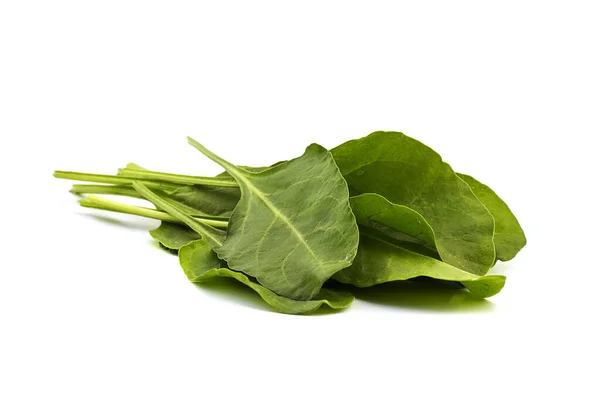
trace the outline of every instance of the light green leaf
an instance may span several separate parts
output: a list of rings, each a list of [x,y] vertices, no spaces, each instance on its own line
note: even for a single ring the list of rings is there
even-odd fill
[[[388,282],[406,280],[423,276],[440,280],[461,282],[475,297],[484,298],[495,295],[504,287],[505,277],[500,275],[481,276],[470,273],[426,255],[422,255],[401,246],[361,232],[359,249],[353,265],[336,273],[333,278],[343,283],[351,284],[360,287],[367,287]]]
[[[189,243],[195,240],[200,239],[200,235],[189,228],[188,226],[184,225],[167,222],[162,222],[158,228],[150,231],[150,235],[168,249],[177,250]]]
[[[255,277],[264,286],[282,296],[300,300],[308,300],[316,295],[324,282],[336,272],[350,265],[356,253],[358,242],[358,229],[349,204],[348,188],[329,152],[317,144],[310,145],[302,156],[257,173],[240,168],[220,158],[190,138],[191,144],[224,168],[240,184],[241,198],[229,222],[227,238],[222,247],[214,248],[219,257],[227,261],[229,267]]]
[[[401,133],[395,132],[375,132],[361,139],[349,141],[335,148],[331,151],[338,166],[349,186],[351,195],[356,196],[365,193],[376,193],[382,195],[391,203],[408,207],[419,213],[434,230],[436,246],[441,257],[444,261],[471,273],[484,275],[495,262],[495,250],[493,241],[494,221],[487,209],[482,205],[466,183],[459,178],[448,164],[442,161],[441,157],[429,147]]]
[[[279,312],[291,314],[300,314],[314,311],[323,305],[336,309],[346,308],[351,304],[354,298],[349,292],[335,291],[328,289],[323,289],[311,300],[305,301],[295,300],[280,296],[256,282],[254,279],[242,273],[229,269],[224,261],[219,259],[204,240],[198,240],[190,243],[179,250],[179,257],[181,266],[189,280],[193,282],[200,282],[217,277],[226,277],[235,279],[249,287],[259,294],[263,300]]]
[[[495,228],[494,239],[498,260],[507,261],[515,257],[518,252],[526,245],[526,237],[518,221],[506,203],[488,186],[468,175],[457,173],[458,176],[466,182],[483,205],[488,209],[495,219]]]

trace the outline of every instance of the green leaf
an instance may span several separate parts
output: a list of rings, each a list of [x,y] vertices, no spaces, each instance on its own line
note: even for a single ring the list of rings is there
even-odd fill
[[[181,248],[179,252],[179,259],[183,270],[190,281],[195,282],[200,282],[217,277],[226,277],[235,279],[249,287],[259,294],[263,300],[279,312],[291,314],[308,313],[314,311],[323,305],[336,309],[346,308],[351,304],[354,298],[349,292],[335,291],[328,289],[323,289],[311,300],[305,301],[295,300],[280,296],[258,283],[250,277],[242,273],[229,269],[224,261],[219,259],[209,245],[204,240],[196,240]]]
[[[349,204],[348,188],[329,152],[324,148],[315,144],[310,145],[302,156],[259,172],[254,172],[240,168],[217,156],[195,141],[189,138],[191,144],[224,168],[240,184],[241,198],[230,219],[227,237],[222,247],[214,249],[220,258],[226,260],[230,268],[253,276],[264,286],[282,296],[300,300],[308,300],[316,295],[324,282],[336,272],[350,265],[356,253],[358,242],[358,229]]]
[[[191,242],[200,239],[200,235],[192,230],[188,226],[167,222],[162,222],[158,228],[150,231],[150,235],[168,249],[177,250]]]
[[[358,224],[367,227],[375,229],[399,241],[406,241],[420,244],[433,251],[433,256],[437,257],[435,242],[435,236],[432,228],[426,220],[417,212],[409,207],[392,203],[382,196],[374,193],[367,193],[356,196],[350,198],[350,203]]]
[[[495,295],[504,287],[505,277],[500,275],[479,276],[465,271],[431,257],[420,254],[408,249],[365,233],[361,233],[359,249],[353,265],[336,273],[333,278],[341,282],[354,285],[358,287],[367,287],[388,282],[406,280],[424,276],[440,280],[459,282],[466,286],[474,297],[485,298]]]
[[[457,173],[458,176],[466,182],[483,205],[488,209],[495,219],[495,228],[494,239],[497,257],[502,261],[507,261],[515,257],[518,252],[526,245],[526,237],[518,221],[506,203],[488,186],[468,175]]]
[[[418,212],[431,227],[434,233],[437,250],[444,261],[471,273],[484,275],[495,262],[495,251],[493,239],[494,221],[488,210],[481,204],[468,185],[456,175],[452,169],[434,150],[399,132],[375,132],[361,139],[349,141],[335,148],[331,151],[338,166],[349,186],[351,195],[356,196],[365,193],[376,193],[383,196],[391,203],[408,207]]]
[[[197,185],[178,188],[173,193],[169,195],[172,199],[176,200],[194,210],[199,215],[218,217],[230,217],[234,208],[239,201],[240,197],[240,192],[239,188],[203,186]]]

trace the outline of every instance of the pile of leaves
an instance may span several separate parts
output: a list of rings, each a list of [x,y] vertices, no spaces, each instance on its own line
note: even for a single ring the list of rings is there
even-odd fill
[[[497,260],[511,260],[526,244],[524,233],[510,209],[491,189],[468,175],[457,173],[431,148],[401,133],[379,131],[328,150],[317,144],[309,145],[302,156],[267,167],[254,168],[233,165],[190,138],[189,143],[224,168],[225,172],[215,177],[192,176],[151,171],[132,163],[121,169],[116,176],[57,171],[55,177],[98,183],[93,185],[74,185],[71,192],[84,196],[80,201],[81,206],[138,215],[161,220],[161,225],[150,233],[164,248],[178,253],[180,264],[190,281],[198,282],[217,277],[233,278],[255,290],[272,308],[285,313],[308,313],[324,305],[337,309],[348,307],[354,298],[346,286],[351,285],[362,288],[393,281],[432,279],[461,283],[476,298],[485,298],[497,294],[506,283],[503,275],[486,275]],[[155,208],[134,206],[106,199],[98,194],[121,195],[148,200]]]

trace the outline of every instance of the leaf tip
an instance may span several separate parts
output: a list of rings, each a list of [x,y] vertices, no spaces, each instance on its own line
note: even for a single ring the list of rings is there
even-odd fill
[[[187,140],[188,144],[192,145],[193,146],[199,145],[199,142],[195,140],[195,139],[190,136],[187,136]]]
[[[502,275],[488,275],[483,277],[476,281],[465,281],[461,282],[471,293],[474,297],[483,299],[491,297],[497,294],[502,290],[505,285],[506,277]]]

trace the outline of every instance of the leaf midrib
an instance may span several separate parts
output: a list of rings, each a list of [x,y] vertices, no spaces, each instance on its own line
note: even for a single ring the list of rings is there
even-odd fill
[[[247,187],[266,205],[277,218],[281,219],[286,226],[295,234],[298,239],[304,246],[317,262],[318,262],[320,266],[323,262],[310,247],[307,242],[303,234],[292,224],[290,220],[285,214],[281,213],[277,207],[267,198],[263,192],[259,189],[248,179],[243,175],[236,170],[232,172],[244,183],[244,185]]]

